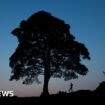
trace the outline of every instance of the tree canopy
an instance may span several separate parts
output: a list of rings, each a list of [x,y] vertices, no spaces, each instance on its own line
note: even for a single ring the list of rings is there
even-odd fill
[[[12,32],[12,34],[16,36],[18,39],[19,44],[16,50],[12,56],[10,58],[10,66],[12,69],[12,74],[10,80],[16,79],[15,80],[23,79],[23,83],[26,84],[30,84],[37,80],[38,83],[38,76],[40,75],[44,75],[44,84],[49,81],[50,77],[53,77],[64,78],[64,80],[68,80],[73,79],[78,77],[78,74],[83,75],[87,75],[85,74],[89,71],[85,65],[81,64],[81,59],[90,59],[89,53],[87,47],[86,49],[85,45],[75,40],[75,38],[70,32],[70,25],[66,24],[64,21],[53,16],[49,13],[44,11],[40,11],[34,14],[26,20],[21,21],[21,22],[18,28],[15,28]]]

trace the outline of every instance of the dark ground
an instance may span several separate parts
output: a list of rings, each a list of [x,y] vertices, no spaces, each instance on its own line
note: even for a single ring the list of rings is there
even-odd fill
[[[84,105],[89,103],[90,105],[92,101],[93,102],[97,104],[98,101],[99,104],[97,105],[102,105],[101,103],[105,102],[105,81],[101,83],[100,83],[98,87],[93,91],[87,90],[79,90],[75,92],[68,93],[64,92],[60,92],[57,94],[50,95],[45,97],[46,96],[40,97],[24,97],[22,98],[18,97],[14,96],[16,97],[10,97],[12,98],[8,97],[2,98],[1,96],[0,101],[0,105],[8,105],[6,104],[11,105],[9,104],[13,105],[11,104],[15,105],[16,104],[22,105],[27,104],[33,105],[42,104],[46,105],[46,104],[50,105],[51,103],[51,105],[60,104],[58,105],[62,104],[66,105],[67,104],[72,104],[70,103],[74,104],[76,103],[80,104],[84,104]]]

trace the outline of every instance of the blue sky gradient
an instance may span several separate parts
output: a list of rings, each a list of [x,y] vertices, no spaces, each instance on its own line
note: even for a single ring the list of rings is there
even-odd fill
[[[70,24],[71,26],[71,30],[70,28],[71,33],[75,36],[77,41],[84,43],[89,50],[91,58],[91,60],[89,61],[82,61],[89,69],[89,71],[87,75],[83,77],[84,76],[79,76],[79,78],[71,81],[65,82],[61,79],[50,79],[49,88],[50,93],[55,93],[59,91],[59,90],[68,92],[70,82],[74,82],[74,89],[75,91],[79,89],[90,89],[92,90],[96,88],[101,81],[105,80],[105,77],[102,71],[105,71],[105,0],[0,0],[0,90],[14,90],[15,94],[15,95],[22,96],[34,96],[41,95],[43,83],[40,85],[35,84],[27,86],[21,84],[21,81],[17,82],[13,81],[13,82],[8,81],[11,74],[11,69],[9,66],[9,58],[14,52],[18,44],[17,38],[13,36],[12,36],[11,32],[14,28],[18,27],[21,21],[22,20],[26,19],[34,13],[43,10],[50,12],[53,16],[57,17],[65,21],[65,23]]]

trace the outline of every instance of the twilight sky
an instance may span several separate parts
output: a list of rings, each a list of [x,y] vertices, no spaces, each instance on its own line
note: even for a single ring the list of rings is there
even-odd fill
[[[105,70],[105,0],[0,0],[0,90],[14,90],[16,96],[39,96],[42,91],[43,82],[42,80],[42,84],[39,85],[35,84],[27,86],[21,84],[21,81],[15,82],[16,81],[9,82],[9,78],[11,74],[11,69],[9,66],[9,58],[14,52],[18,44],[17,38],[13,36],[12,36],[11,32],[14,28],[18,27],[21,20],[29,18],[32,14],[41,10],[44,10],[51,13],[52,15],[61,19],[65,21],[65,23],[72,25],[70,30],[72,34],[76,37],[76,40],[80,42],[85,44],[88,49],[90,53],[91,59],[90,61],[81,61],[88,67],[89,71],[86,76],[81,76],[77,79],[66,82],[65,82],[61,79],[50,79],[49,88],[50,93],[57,93],[59,90],[68,92],[70,82],[73,82],[75,91],[81,89],[89,89],[94,90],[98,85],[101,81],[105,80],[105,75],[101,72]]]

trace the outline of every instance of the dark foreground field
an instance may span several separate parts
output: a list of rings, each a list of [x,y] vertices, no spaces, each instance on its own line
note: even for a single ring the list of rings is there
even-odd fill
[[[105,82],[102,82],[94,91],[86,90],[81,90],[74,92],[68,93],[64,92],[60,92],[57,94],[50,95],[48,96],[32,97],[10,97],[12,98],[8,97],[10,98],[4,97],[6,98],[0,98],[0,105],[13,104],[13,105],[17,104],[21,105],[28,104],[32,105],[35,104],[33,105],[40,104],[47,104],[51,105],[49,104],[53,105],[54,103],[54,105],[58,103],[59,105],[62,104],[69,104],[74,103],[74,104],[76,103],[81,104],[79,103],[84,104],[91,103],[92,101],[96,103],[97,102],[101,103],[100,104],[104,102],[105,102]]]

